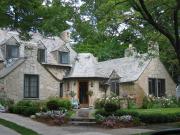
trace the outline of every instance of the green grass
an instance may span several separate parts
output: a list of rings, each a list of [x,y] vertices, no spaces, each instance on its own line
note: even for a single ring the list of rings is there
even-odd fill
[[[0,125],[2,125],[11,129],[21,134],[22,135],[40,135],[38,133],[32,130],[19,125],[18,125],[15,123],[9,121],[3,120],[5,119],[0,119]]]

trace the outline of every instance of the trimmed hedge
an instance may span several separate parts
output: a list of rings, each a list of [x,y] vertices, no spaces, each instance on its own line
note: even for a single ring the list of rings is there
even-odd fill
[[[160,123],[173,122],[180,121],[180,108],[165,108],[167,109],[139,109],[123,110],[118,110],[116,113],[116,115],[120,116],[125,115],[131,115],[135,117],[138,117],[142,122],[147,123]],[[172,110],[174,109],[174,111]]]
[[[116,111],[116,112],[113,114],[117,116],[130,115],[136,118],[139,118],[141,122],[152,124],[150,123],[158,123],[175,122],[180,121],[180,108],[162,108],[160,109],[129,109],[125,110],[127,109],[121,110],[121,109]],[[95,113],[95,115],[99,114],[106,117],[110,115],[112,115],[112,113],[109,113],[102,109],[101,110],[97,110]]]

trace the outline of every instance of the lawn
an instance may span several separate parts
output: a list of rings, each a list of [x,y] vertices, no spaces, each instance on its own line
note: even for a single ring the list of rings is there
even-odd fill
[[[131,115],[139,118],[141,121],[142,122],[151,124],[152,123],[161,123],[172,122],[176,122],[180,121],[180,108],[156,108],[154,109],[127,109],[121,110],[121,109],[117,111],[117,115],[121,116],[122,115]]]
[[[32,130],[19,125],[18,125],[15,123],[9,121],[3,120],[5,119],[0,119],[0,125],[2,125],[11,129],[21,134],[22,135],[38,135],[38,133]]]

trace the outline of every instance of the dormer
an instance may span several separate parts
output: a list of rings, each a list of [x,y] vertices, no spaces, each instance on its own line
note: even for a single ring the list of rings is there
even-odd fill
[[[9,38],[2,46],[2,52],[4,56],[4,57],[6,60],[14,58],[19,58],[20,56],[20,45],[18,41],[13,37]]]
[[[38,44],[37,56],[37,60],[41,63],[46,63],[47,61],[47,49],[43,43],[41,42],[43,41],[39,41]]]
[[[70,62],[70,53],[69,49],[65,46],[63,46],[59,48],[58,51],[58,63],[61,64],[69,64]]]

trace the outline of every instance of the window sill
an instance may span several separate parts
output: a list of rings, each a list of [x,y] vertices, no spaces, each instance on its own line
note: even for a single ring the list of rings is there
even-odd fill
[[[41,100],[38,98],[25,98],[24,96],[23,100]]]

